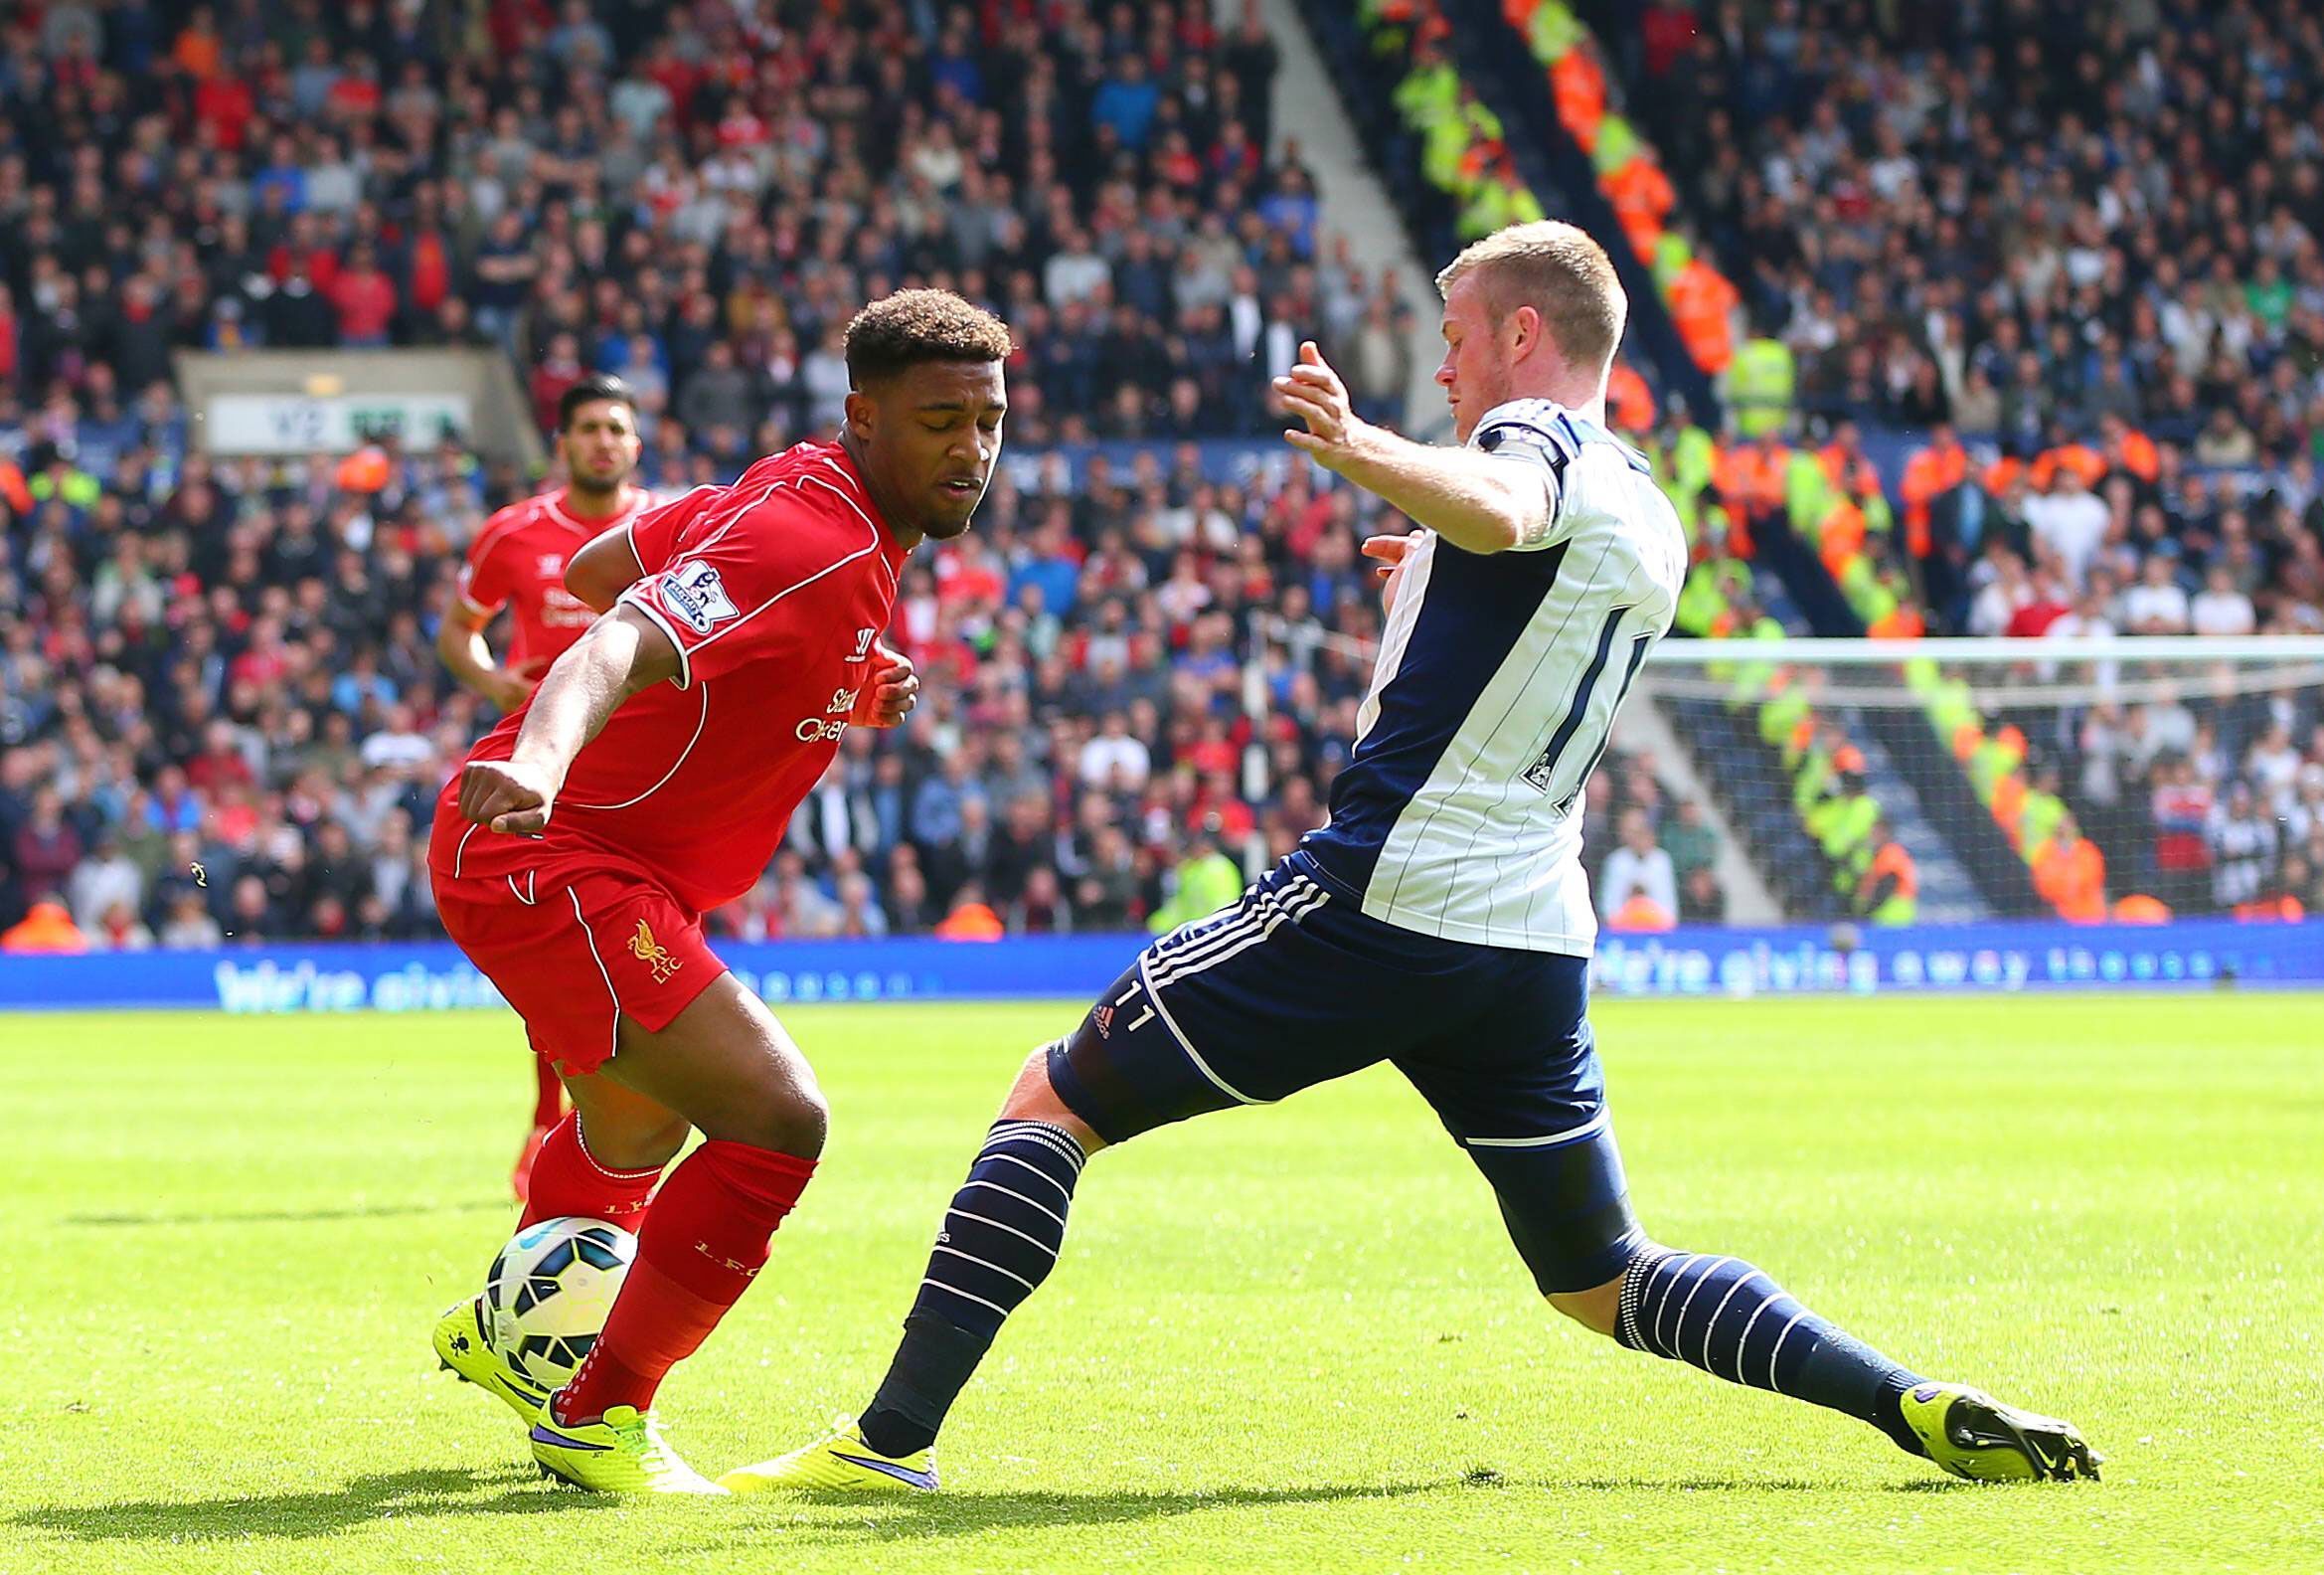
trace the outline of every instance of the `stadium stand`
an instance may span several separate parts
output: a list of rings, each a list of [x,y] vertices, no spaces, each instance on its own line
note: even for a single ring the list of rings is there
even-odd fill
[[[1261,368],[1312,332],[1352,369],[1375,415],[1401,416],[1406,335],[1378,281],[1318,234],[1315,194],[1291,147],[1269,164],[1274,47],[1251,17],[1218,32],[1206,6],[769,7],[748,24],[725,8],[564,7],[514,0],[481,8],[57,6],[10,33],[0,91],[0,927],[54,892],[83,939],[117,946],[428,931],[415,832],[443,766],[487,718],[438,673],[428,642],[458,552],[483,516],[533,483],[453,442],[372,456],[377,475],[311,462],[213,461],[195,448],[169,367],[175,349],[465,344],[505,347],[540,418],[585,367],[620,372],[643,396],[647,482],[667,489],[731,474],[747,456],[830,426],[843,381],[834,336],[856,303],[909,281],[947,283],[993,303],[1017,328],[1011,439],[1027,447],[1090,438],[1204,438],[1262,431]],[[1302,830],[1317,811],[1322,732],[1343,736],[1352,668],[1303,655],[1277,711],[1279,763],[1299,780],[1250,804],[1239,794],[1238,620],[1262,597],[1301,625],[1366,633],[1351,507],[1294,482],[1214,488],[1187,463],[1108,479],[1100,464],[1067,484],[996,488],[969,551],[918,572],[911,632],[923,666],[972,692],[933,706],[891,757],[855,754],[737,930],[926,929],[970,886],[1019,926],[1134,922],[1161,903],[1188,834]],[[1128,777],[1085,772],[1074,714],[1135,716],[1153,758]]]
[[[993,303],[1017,328],[1012,443],[1148,438],[1136,462],[1059,455],[1006,473],[968,543],[913,566],[904,631],[931,698],[900,738],[855,737],[758,889],[716,924],[741,936],[1138,926],[1169,915],[1244,850],[1280,849],[1315,821],[1346,743],[1379,615],[1355,542],[1399,523],[1371,500],[1281,460],[1222,481],[1194,441],[1270,432],[1259,383],[1303,333],[1322,337],[1375,417],[1402,421],[1411,338],[1380,278],[1322,231],[1313,183],[1273,126],[1274,50],[1254,16],[1216,30],[1203,3],[771,6],[747,24],[727,8],[123,4],[20,19],[0,64],[0,923],[47,943],[124,947],[433,933],[416,847],[439,774],[489,716],[439,673],[430,645],[460,548],[487,512],[537,483],[457,442],[373,451],[373,469],[206,457],[169,374],[178,349],[468,345],[505,350],[537,414],[587,368],[618,371],[642,393],[649,485],[686,486],[831,423],[844,380],[832,336],[857,301],[908,281],[946,282]],[[1536,190],[1611,214],[1650,279],[1615,415],[1654,455],[1696,543],[1687,633],[2324,627],[2318,386],[2324,341],[2313,28],[2286,2],[2241,9],[2249,50],[2221,49],[2175,5],[2087,32],[2064,6],[1998,6],[1969,25],[1825,4],[1755,11],[1509,2],[1499,107],[1465,78],[1477,54],[1434,4],[1305,8],[1423,256],[1543,207]],[[1922,713],[1867,723],[1738,649],[1735,696],[1682,719],[1689,749],[1764,769],[1704,775],[1798,916],[2066,911],[2135,891],[2185,910],[2314,901],[2324,869],[2324,738],[2305,698],[1978,714],[1949,673],[1914,672]],[[2025,48],[2101,66],[2107,110],[2001,160]],[[1660,841],[1686,843],[1685,819],[1642,766],[1609,762],[1603,852],[1636,806]],[[1735,399],[1767,344],[1797,360],[1777,401]],[[1715,912],[1717,896],[1673,850],[1684,917]],[[1705,426],[1708,372],[1756,433]],[[1537,94],[1514,150],[1503,120],[1513,83]],[[1982,170],[2037,220],[2007,229]],[[1774,33],[1748,80],[1725,63]],[[2176,149],[2160,177],[2120,149]],[[1740,308],[1724,346],[1703,305]]]
[[[1683,211],[1739,279],[1754,330],[1795,357],[1800,410],[1909,438],[1887,481],[1904,505],[1907,554],[1925,579],[1925,616],[1942,629],[2001,632],[2043,580],[2054,604],[2083,615],[2114,614],[2159,548],[2189,595],[2209,586],[2211,556],[2227,552],[2252,627],[2311,632],[2324,625],[2319,606],[2317,464],[2324,424],[2324,34],[2297,0],[2240,5],[2230,31],[2191,2],[2099,9],[2051,4],[1896,10],[1826,3],[1697,9],[1659,0],[1636,25],[1616,30],[1626,75],[1685,197]],[[1977,605],[2005,553],[2021,561],[2029,580]],[[2210,614],[2221,633],[2243,619],[2244,609],[2224,601]],[[1581,2],[1573,11],[1606,20],[1621,8]],[[1997,450],[1975,463],[1954,433]]]
[[[2324,30],[2295,2],[2241,5],[2224,32],[2210,8],[2184,3],[2098,9],[2046,3],[1896,10],[1832,3],[1696,6],[1659,0],[1640,14],[1596,0],[1511,0],[1504,14],[1553,68],[1550,91],[1570,131],[1599,112],[1602,96],[1556,78],[1559,62],[1611,59],[1682,199],[1654,216],[1702,236],[1742,287],[1749,334],[1729,371],[1730,429],[1714,463],[1722,505],[1764,538],[1820,633],[2312,633],[2324,627],[2324,508],[2315,471],[2324,430]],[[1889,717],[1883,740],[1909,758],[1981,887],[2000,911],[2022,911],[2026,877],[2047,909],[2089,917],[2097,890],[2143,896],[2175,882],[2183,908],[2247,909],[2240,878],[2209,889],[2159,870],[2153,801],[2169,797],[2181,751],[2120,760],[2126,707],[1977,714],[1961,681],[1918,668],[1909,683],[1963,774],[1944,773],[1918,723]],[[2270,724],[2305,740],[2315,723],[2313,697],[2283,695],[2258,719],[2248,703],[2187,713],[2219,733],[2221,764],[2200,772],[2226,806]],[[2259,887],[2274,900],[2314,886],[2304,813],[2272,828]],[[1738,370],[1757,351],[1770,369],[1755,391],[1784,391],[1782,420],[1753,427],[1773,401],[1736,401]],[[2204,868],[2235,815],[2223,808],[2171,858]]]

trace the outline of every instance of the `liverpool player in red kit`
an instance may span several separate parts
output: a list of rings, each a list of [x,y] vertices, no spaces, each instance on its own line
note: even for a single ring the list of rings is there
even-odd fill
[[[471,543],[461,572],[458,594],[437,634],[438,655],[455,678],[506,713],[521,707],[551,663],[578,639],[599,612],[569,591],[564,580],[569,559],[599,533],[630,522],[653,502],[649,493],[629,483],[641,452],[633,393],[619,379],[595,373],[568,390],[559,403],[558,448],[568,485],[497,511]],[[539,1146],[563,1115],[563,1084],[549,1060],[536,1058],[536,1108],[511,1180],[519,1202],[526,1200],[530,1172]],[[506,664],[496,663],[484,631],[505,605],[511,612],[512,631]]]
[[[952,539],[966,530],[1000,449],[1008,333],[992,316],[945,292],[913,289],[868,306],[848,327],[846,427],[837,441],[804,443],[754,464],[732,487],[702,487],[590,542],[567,571],[569,588],[607,611],[554,665],[528,704],[482,741],[440,797],[428,852],[438,907],[449,934],[522,1015],[537,1054],[561,1064],[577,1110],[542,1145],[525,1218],[591,1215],[639,1229],[639,1250],[603,1329],[574,1382],[547,1398],[526,1394],[482,1345],[470,1306],[456,1307],[436,1329],[437,1354],[529,1418],[534,1456],[566,1480],[600,1490],[719,1492],[670,1449],[650,1408],[661,1377],[699,1345],[765,1263],[771,1235],[810,1179],[828,1120],[811,1068],[763,1003],[734,980],[705,943],[699,917],[754,883],[849,725],[894,725],[912,705],[917,679],[877,637],[890,620],[903,559],[922,538]],[[645,1199],[692,1127],[706,1139]]]

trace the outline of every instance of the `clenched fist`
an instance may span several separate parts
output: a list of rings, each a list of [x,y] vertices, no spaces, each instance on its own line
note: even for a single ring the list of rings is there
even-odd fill
[[[534,681],[505,669],[495,669],[484,672],[478,681],[478,687],[489,702],[504,715],[521,708],[530,698],[534,688]]]
[[[871,654],[881,665],[866,685],[849,720],[854,725],[878,728],[892,728],[900,725],[916,704],[919,682],[913,662],[908,656],[887,646],[884,642],[875,641]]]
[[[543,768],[511,760],[470,762],[462,771],[457,808],[464,818],[498,833],[529,836],[541,836],[550,821],[554,800],[560,786]]]

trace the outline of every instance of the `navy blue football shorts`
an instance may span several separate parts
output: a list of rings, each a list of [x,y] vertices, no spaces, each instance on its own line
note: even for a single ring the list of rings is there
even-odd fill
[[[1587,1290],[1618,1277],[1645,1239],[1629,1204],[1587,1014],[1587,959],[1445,941],[1370,919],[1299,852],[1266,873],[1237,904],[1154,942],[1048,1057],[1050,1080],[1063,1102],[1110,1143],[1204,1113],[1272,1101],[1387,1060],[1423,1095],[1493,1187],[1511,1237],[1544,1293]]]

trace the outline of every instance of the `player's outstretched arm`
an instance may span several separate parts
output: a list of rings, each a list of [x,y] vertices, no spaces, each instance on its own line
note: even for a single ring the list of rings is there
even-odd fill
[[[1469,553],[1490,554],[1542,543],[1551,527],[1552,501],[1543,473],[1532,466],[1472,449],[1419,444],[1354,415],[1345,386],[1311,340],[1301,345],[1299,364],[1271,384],[1306,429],[1285,432],[1285,440]]]
[[[598,618],[588,631],[554,664],[536,692],[508,761],[471,762],[463,772],[458,805],[462,816],[495,832],[538,836],[549,823],[555,799],[574,759],[624,700],[679,673],[678,651],[668,635],[640,612],[624,607]]]

